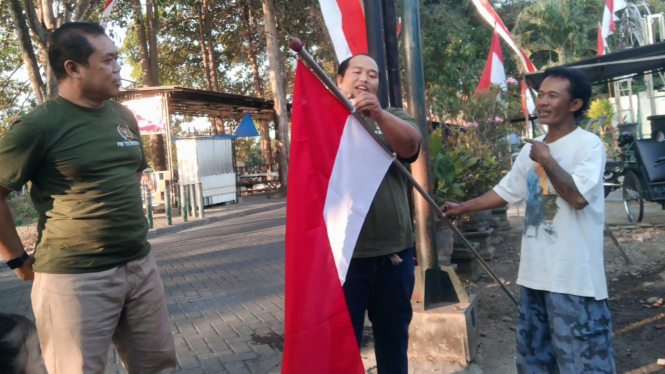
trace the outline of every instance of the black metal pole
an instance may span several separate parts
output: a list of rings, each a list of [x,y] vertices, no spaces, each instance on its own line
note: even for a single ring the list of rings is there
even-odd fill
[[[376,61],[379,71],[379,89],[377,93],[382,109],[388,107],[389,103],[387,84],[388,86],[386,67],[386,61],[383,26],[383,22],[381,0],[365,0],[364,4],[366,24],[366,29],[369,55]]]
[[[419,8],[419,0],[401,0],[404,41],[406,56],[405,62],[407,102],[408,110],[417,123],[422,135],[420,154],[418,160],[411,165],[411,171],[413,176],[426,191],[428,195],[431,194],[431,179],[429,145],[428,138],[429,133],[426,115],[425,100],[425,88],[420,31]],[[440,299],[443,294],[441,283],[436,277],[440,272],[436,247],[435,228],[435,218],[425,198],[414,191],[415,220],[414,225],[419,262],[423,275],[428,269],[435,278],[424,285],[425,300],[435,301]]]
[[[387,73],[389,92],[390,107],[403,108],[402,97],[401,78],[400,73],[398,47],[398,42],[397,27],[395,9],[395,0],[382,0],[383,9],[384,33],[386,52]]]

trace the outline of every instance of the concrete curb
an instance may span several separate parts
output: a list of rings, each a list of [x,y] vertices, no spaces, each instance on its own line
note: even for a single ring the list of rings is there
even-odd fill
[[[236,212],[218,216],[210,217],[173,225],[150,230],[147,234],[148,239],[164,235],[176,233],[188,229],[202,226],[226,220],[278,209],[282,208],[286,206],[286,202],[282,202],[271,205],[267,207],[263,207],[244,210],[245,211]]]

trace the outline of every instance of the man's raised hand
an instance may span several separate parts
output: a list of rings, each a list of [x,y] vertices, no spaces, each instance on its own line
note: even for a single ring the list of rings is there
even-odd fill
[[[381,107],[377,96],[371,93],[367,92],[362,92],[357,96],[356,96],[353,102],[354,106],[356,110],[364,115],[373,119],[374,121],[378,121],[382,118],[384,113]]]
[[[522,139],[527,143],[531,144],[531,147],[529,157],[534,161],[542,165],[547,161],[552,158],[551,153],[549,147],[546,143],[539,141],[531,139]]]

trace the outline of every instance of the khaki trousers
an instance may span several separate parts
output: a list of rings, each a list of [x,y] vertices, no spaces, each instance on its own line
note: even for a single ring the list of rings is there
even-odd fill
[[[112,341],[117,350],[123,365],[130,374],[161,374],[172,373],[176,367],[175,349],[166,306],[163,285],[153,256],[150,252],[146,257],[106,271],[81,274],[58,274],[36,273],[31,298],[44,359],[49,374],[104,374],[109,347]]]

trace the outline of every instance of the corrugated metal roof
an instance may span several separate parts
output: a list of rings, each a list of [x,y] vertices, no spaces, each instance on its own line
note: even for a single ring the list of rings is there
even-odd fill
[[[249,112],[254,119],[272,121],[274,120],[274,101],[255,97],[238,95],[190,88],[175,86],[159,86],[122,90],[115,100],[120,102],[157,96],[167,97],[169,105],[169,114],[215,117],[239,120],[244,116],[245,112]]]

